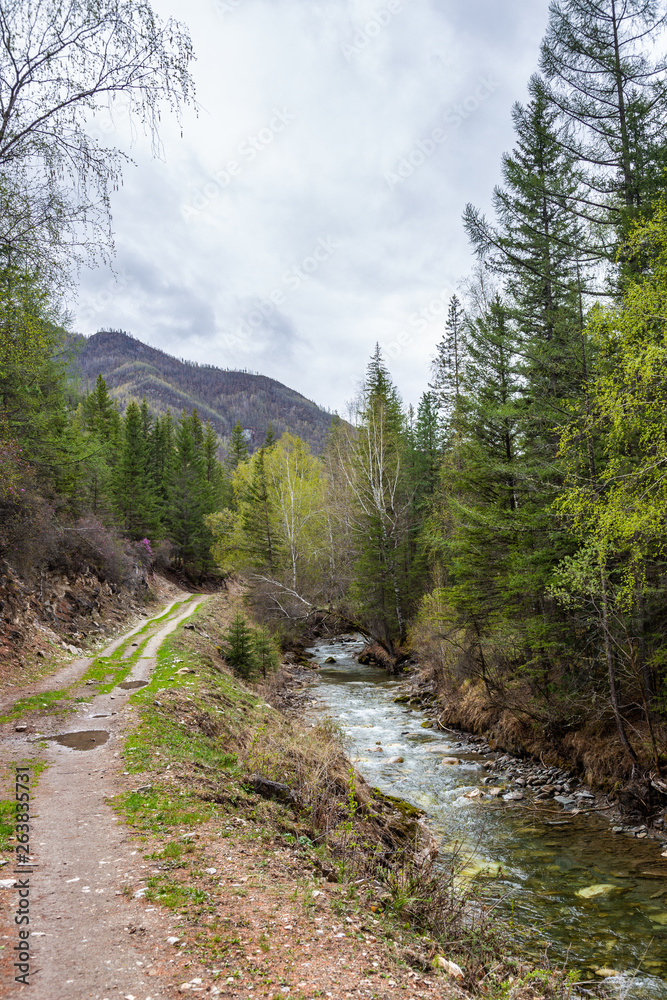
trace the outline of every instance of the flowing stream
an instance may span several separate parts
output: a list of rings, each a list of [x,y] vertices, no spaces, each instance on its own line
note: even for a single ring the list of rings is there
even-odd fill
[[[552,799],[534,806],[529,797],[520,802],[487,797],[465,798],[466,793],[478,788],[484,794],[489,773],[481,766],[495,755],[481,753],[460,734],[422,728],[425,713],[393,701],[400,693],[400,683],[378,668],[360,666],[355,658],[364,641],[347,637],[313,647],[310,651],[321,666],[314,689],[316,714],[336,719],[348,737],[348,753],[369,784],[424,809],[429,827],[439,839],[442,859],[451,857],[457,843],[463,845],[466,877],[476,878],[487,898],[499,900],[499,909],[521,929],[525,950],[544,955],[544,941],[550,941],[550,961],[563,962],[589,980],[604,978],[611,990],[626,998],[667,997],[667,859],[662,858],[660,842],[613,833],[604,813],[572,816]],[[444,755],[456,756],[461,763],[453,766],[441,763]],[[387,763],[395,755],[404,758],[402,763]],[[325,665],[326,658],[334,656],[335,664]]]

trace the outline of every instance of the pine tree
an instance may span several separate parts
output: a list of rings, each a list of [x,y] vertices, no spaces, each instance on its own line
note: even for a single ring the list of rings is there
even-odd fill
[[[432,391],[422,394],[413,431],[411,435],[412,450],[411,475],[413,479],[413,501],[416,512],[421,512],[427,508],[435,492],[438,483],[443,441],[436,394]]]
[[[265,627],[258,627],[253,630],[252,643],[252,651],[254,660],[263,677],[266,678],[269,673],[273,673],[277,668],[279,660],[279,653],[275,642]]]
[[[97,378],[95,388],[83,401],[83,411],[87,429],[105,443],[116,443],[120,440],[121,423],[116,404],[110,395],[104,379],[100,373]]]
[[[276,443],[277,439],[273,426],[272,422],[269,422],[266,432],[264,444],[263,446],[265,450],[269,449]]]
[[[185,567],[193,572],[202,572],[209,566],[212,536],[204,518],[215,509],[214,499],[207,480],[206,462],[203,450],[203,431],[200,421],[195,412],[190,416],[184,411],[176,427],[174,436],[175,452],[171,476],[169,520],[171,540],[178,546],[179,553]]]
[[[356,508],[354,520],[358,553],[352,594],[358,611],[372,627],[377,637],[392,652],[396,641],[403,642],[406,636],[409,600],[410,544],[412,509],[404,418],[399,395],[389,376],[377,344],[368,367],[362,394],[362,409],[359,415],[360,425],[351,446],[349,480]]]

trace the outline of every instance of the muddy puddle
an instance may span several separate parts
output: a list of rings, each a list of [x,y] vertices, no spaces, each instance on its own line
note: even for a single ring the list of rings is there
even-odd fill
[[[109,738],[109,732],[102,730],[90,730],[88,731],[79,731],[65,734],[58,736],[48,737],[47,739],[60,745],[83,751],[91,750],[106,743]]]
[[[135,680],[133,681],[128,681],[120,683],[118,687],[124,690],[132,690],[144,687],[149,683],[145,680]]]

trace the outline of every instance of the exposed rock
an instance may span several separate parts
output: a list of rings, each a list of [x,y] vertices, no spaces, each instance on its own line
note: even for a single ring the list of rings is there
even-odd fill
[[[450,976],[457,979],[463,979],[464,975],[463,970],[455,963],[446,959],[442,956],[437,956],[434,960],[434,967],[443,971]]]
[[[596,884],[591,886],[580,889],[575,894],[581,898],[589,899],[607,895],[617,889],[616,885],[606,884]]]
[[[443,757],[441,761],[441,765],[452,765],[452,766],[461,764],[461,759],[454,757]]]

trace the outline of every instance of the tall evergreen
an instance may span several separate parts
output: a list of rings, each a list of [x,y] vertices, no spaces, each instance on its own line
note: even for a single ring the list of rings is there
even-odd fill
[[[204,520],[215,508],[214,499],[207,477],[207,469],[203,446],[204,432],[196,411],[189,415],[184,411],[176,425],[174,435],[175,455],[172,466],[169,517],[170,537],[177,546],[180,557],[185,566],[196,571],[203,571],[209,567],[212,536]]]
[[[250,479],[244,494],[241,515],[243,529],[251,561],[254,565],[267,568],[272,577],[279,566],[279,557],[277,533],[274,523],[275,516],[269,490],[265,459],[266,455],[265,449],[261,448],[253,457]]]
[[[549,100],[571,126],[571,136],[565,145],[581,164],[587,187],[576,200],[578,214],[584,219],[617,229],[606,236],[608,258],[614,260],[618,238],[622,238],[628,222],[643,206],[653,186],[653,171],[646,155],[662,147],[667,116],[667,89],[664,57],[648,55],[649,43],[664,43],[667,12],[661,0],[551,0],[548,27],[542,46],[540,65],[549,85]]]
[[[118,462],[114,475],[114,494],[115,504],[125,532],[133,539],[139,540],[145,537],[153,537],[160,532],[159,511],[154,479],[151,470],[149,442],[145,436],[145,428],[140,407],[132,400],[127,409],[123,423],[123,439]]]
[[[229,444],[227,463],[230,472],[233,472],[241,462],[247,460],[248,454],[248,450],[246,438],[243,429],[239,420],[237,420],[233,428]]]
[[[362,410],[351,457],[351,480],[356,510],[354,517],[358,552],[353,589],[353,598],[359,613],[369,621],[379,638],[390,648],[405,639],[407,632],[407,613],[409,601],[410,545],[412,508],[405,423],[399,394],[390,377],[377,344],[368,366],[362,394]]]

